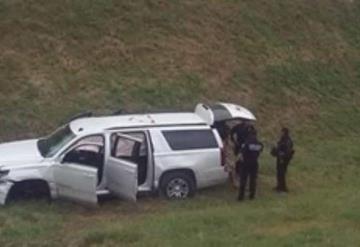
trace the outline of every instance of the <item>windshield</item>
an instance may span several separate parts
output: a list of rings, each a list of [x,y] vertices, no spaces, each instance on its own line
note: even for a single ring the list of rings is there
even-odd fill
[[[76,137],[74,133],[70,129],[69,125],[65,125],[67,126],[62,127],[49,136],[38,141],[38,148],[40,152],[43,157],[48,158],[54,156],[59,150]]]

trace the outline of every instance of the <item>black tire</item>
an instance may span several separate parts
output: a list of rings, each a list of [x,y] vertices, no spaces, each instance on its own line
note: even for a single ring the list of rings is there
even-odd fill
[[[16,201],[29,200],[45,200],[48,202],[52,201],[51,200],[50,190],[47,183],[43,181],[26,181],[22,182],[19,182],[14,184],[10,190],[6,202],[9,203]]]
[[[178,171],[165,174],[163,178],[161,180],[160,186],[160,190],[161,196],[169,200],[182,200],[193,197],[195,195],[196,189],[196,184],[195,180],[192,175],[187,172]]]

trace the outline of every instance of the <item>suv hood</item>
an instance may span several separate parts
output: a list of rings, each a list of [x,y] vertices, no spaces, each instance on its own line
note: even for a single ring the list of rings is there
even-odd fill
[[[3,165],[9,165],[24,164],[24,162],[35,162],[43,160],[43,158],[40,153],[37,146],[37,139],[31,139],[33,140],[29,140],[13,142],[0,144],[0,166]]]

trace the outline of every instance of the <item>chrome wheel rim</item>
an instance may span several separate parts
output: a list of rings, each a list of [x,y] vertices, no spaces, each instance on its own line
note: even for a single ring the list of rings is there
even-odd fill
[[[175,199],[183,199],[187,198],[190,190],[189,186],[186,180],[185,180],[181,178],[175,178],[168,183],[166,190],[168,198]]]

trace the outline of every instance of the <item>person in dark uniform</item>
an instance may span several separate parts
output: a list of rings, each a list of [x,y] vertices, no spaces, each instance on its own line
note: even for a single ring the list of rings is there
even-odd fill
[[[290,133],[288,128],[283,128],[281,132],[281,136],[280,139],[277,144],[276,148],[272,151],[272,155],[276,157],[277,161],[277,186],[273,189],[279,192],[288,192],[288,188],[286,182],[286,175],[288,166],[293,157],[295,151],[294,150],[294,145],[292,140],[290,136]]]
[[[233,185],[238,188],[239,186],[239,180],[241,171],[241,167],[243,163],[243,158],[241,155],[241,147],[247,138],[249,134],[249,131],[254,128],[251,124],[250,122],[245,120],[246,121],[242,121],[233,127],[230,132],[230,138],[233,144],[233,152],[236,158],[236,160],[235,164],[231,166],[230,179]]]
[[[234,145],[234,155],[236,156],[240,154],[241,154],[241,148],[244,143],[248,137],[250,132],[254,130],[255,128],[251,124],[249,121],[243,121],[239,124],[238,124],[232,128],[230,133],[230,137]],[[243,163],[243,157],[239,156],[237,160],[235,166],[235,170],[238,176],[240,176],[241,168],[241,167]]]
[[[226,122],[227,121],[221,121],[219,122],[215,122],[214,126],[213,126],[218,132],[220,136],[223,141],[227,141],[228,138],[230,133],[230,129]]]
[[[241,167],[240,176],[240,185],[238,199],[240,201],[244,200],[247,181],[249,180],[249,187],[250,193],[249,197],[251,200],[255,198],[256,190],[256,183],[259,166],[258,160],[259,156],[263,149],[263,144],[257,140],[257,136],[256,129],[252,128],[247,139],[242,145],[241,150],[243,157],[243,163]]]
[[[247,138],[249,134],[249,131],[252,126],[251,126],[250,122],[246,121],[242,121],[242,122],[236,125],[231,129],[230,136],[231,139],[234,144],[234,151],[235,155],[238,155],[240,152],[241,147]]]

